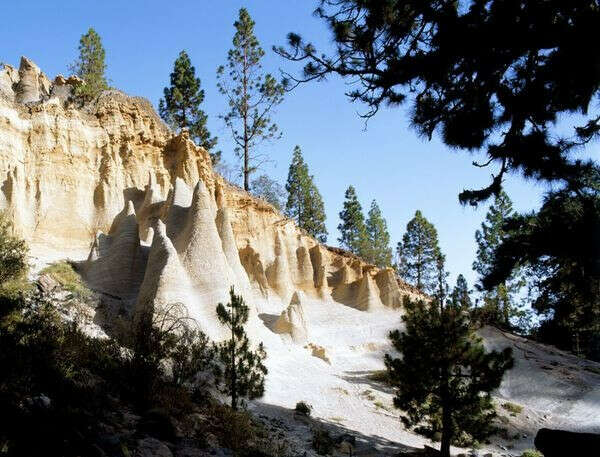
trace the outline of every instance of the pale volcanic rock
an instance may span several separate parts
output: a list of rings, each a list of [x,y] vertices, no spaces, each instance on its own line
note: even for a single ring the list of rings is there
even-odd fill
[[[14,88],[19,80],[18,70],[10,65],[0,63],[0,98],[4,98],[9,101],[14,103],[15,97]]]
[[[184,225],[187,215],[187,213],[192,201],[192,192],[185,182],[180,178],[175,178],[174,184],[167,197],[167,200],[163,208],[163,213],[166,213],[164,217],[167,225],[167,235],[171,238],[176,238],[180,229]]]
[[[379,285],[385,306],[397,306],[397,289],[387,274],[375,276],[377,285],[362,276],[362,261],[348,254],[322,246],[269,204],[228,183],[213,171],[208,152],[194,144],[185,130],[176,136],[161,121],[148,101],[113,90],[104,91],[92,102],[81,108],[67,102],[74,88],[83,83],[78,78],[57,76],[51,84],[34,63],[24,58],[18,71],[5,64],[0,71],[0,178],[2,185],[0,208],[10,215],[18,232],[27,240],[33,252],[67,252],[75,258],[88,258],[86,269],[90,283],[105,292],[132,300],[136,297],[146,270],[145,260],[153,242],[152,229],[160,219],[165,223],[166,236],[175,249],[189,285],[193,303],[185,303],[189,308],[204,309],[203,319],[213,319],[215,302],[228,300],[228,289],[232,285],[245,294],[253,312],[263,299],[278,300],[284,308],[295,291],[354,307],[363,302],[371,308]]]
[[[383,307],[383,304],[380,297],[379,290],[374,280],[368,270],[359,281],[357,298],[356,301],[356,308],[363,311],[370,311],[379,309]]]
[[[151,231],[152,229],[151,224],[160,217],[162,209],[163,199],[157,184],[156,177],[152,172],[149,172],[148,184],[146,185],[145,190],[144,199],[138,212],[138,219],[140,226],[140,238],[147,243],[152,243]]]
[[[265,270],[259,254],[249,245],[248,245],[239,251],[240,260],[249,278],[254,285],[255,289],[264,297],[267,298],[268,296],[269,285],[265,274]]]
[[[273,329],[276,333],[289,335],[294,342],[298,343],[302,343],[306,341],[308,332],[307,325],[298,292],[294,292],[289,305],[281,314],[274,324]]]
[[[129,201],[118,225],[114,230],[114,234],[107,236],[105,242],[108,246],[101,247],[95,243],[85,265],[85,271],[86,279],[94,290],[126,300],[135,300],[143,279],[147,258],[147,253],[140,243],[138,228],[133,202]]]
[[[286,301],[292,294],[293,284],[290,273],[287,254],[280,235],[280,231],[276,230],[275,234],[274,245],[275,258],[272,264],[266,269],[266,276],[270,287],[281,297],[282,301]]]
[[[180,262],[179,257],[171,241],[167,235],[163,221],[157,220],[153,228],[154,234],[143,281],[137,300],[134,312],[137,319],[145,313],[152,313],[158,308],[162,308],[172,303],[190,303],[191,297],[189,293],[190,283],[186,272]]]
[[[398,426],[398,417],[392,412],[392,393],[377,393],[390,407],[388,415],[366,405],[362,392],[373,387],[367,373],[383,369],[383,354],[389,350],[389,330],[404,327],[401,320],[402,298],[427,298],[395,277],[394,271],[374,268],[349,252],[320,244],[272,206],[229,183],[213,171],[208,152],[191,141],[187,132],[171,133],[147,100],[112,90],[105,91],[84,107],[69,102],[73,89],[82,81],[58,76],[51,84],[32,62],[25,60],[18,71],[7,65],[0,66],[0,208],[14,221],[15,229],[27,241],[37,266],[49,261],[50,253],[80,261],[83,278],[109,304],[116,301],[125,316],[167,310],[176,305],[216,342],[228,335],[215,316],[217,302],[228,303],[230,286],[243,295],[251,313],[246,329],[253,345],[262,341],[268,354],[265,397],[253,407],[276,405],[289,410],[301,399],[315,405],[314,416],[320,418],[342,417],[346,429],[418,446],[429,442]],[[599,365],[587,362],[594,371],[586,371],[580,358],[554,354],[556,350],[493,329],[481,330],[487,345],[513,346],[517,364],[498,391],[501,402],[514,396],[532,418],[550,415],[547,424],[559,428],[598,430]],[[558,365],[549,372],[539,365],[549,358]],[[578,380],[565,397],[565,383]],[[524,438],[515,450],[533,446]],[[125,332],[134,323],[124,318]],[[530,420],[532,430],[540,424]]]
[[[314,288],[314,272],[310,257],[309,250],[304,245],[300,245],[296,250],[296,266],[297,264],[295,285],[302,290],[307,291],[307,292]]]
[[[402,304],[403,295],[400,289],[394,270],[390,267],[385,269],[381,269],[375,276],[375,281],[380,293],[379,293],[382,303],[386,306],[394,308],[399,308]]]
[[[48,98],[50,91],[50,83],[48,79],[41,71],[37,65],[25,57],[22,57],[19,68],[19,80],[16,86],[16,101],[25,104],[39,101],[44,97]]]
[[[242,292],[249,292],[251,288],[249,279],[245,269],[242,265],[231,226],[230,217],[230,213],[228,209],[224,207],[217,210],[216,223],[219,235],[221,239],[222,248],[228,263],[235,276],[237,284],[241,285],[242,289]]]

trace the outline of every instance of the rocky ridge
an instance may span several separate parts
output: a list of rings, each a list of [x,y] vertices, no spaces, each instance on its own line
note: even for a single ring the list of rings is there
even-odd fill
[[[186,131],[175,135],[160,120],[148,101],[113,90],[103,92],[89,105],[81,107],[72,99],[73,88],[83,82],[75,77],[58,76],[51,82],[33,62],[23,56],[18,70],[6,64],[0,71],[0,207],[11,215],[17,230],[30,244],[34,253],[52,250],[82,258],[85,251],[90,250],[81,268],[92,288],[127,302],[132,314],[151,306],[172,301],[184,302],[191,314],[216,338],[218,331],[207,323],[214,320],[214,304],[225,299],[232,284],[251,301],[278,300],[286,306],[296,292],[336,301],[363,311],[400,307],[404,295],[415,292],[398,281],[391,270],[380,270],[358,258],[320,244],[267,203],[230,184],[213,171],[208,152],[192,143]]]

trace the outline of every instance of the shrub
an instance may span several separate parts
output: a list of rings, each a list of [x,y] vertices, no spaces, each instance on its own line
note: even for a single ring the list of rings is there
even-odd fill
[[[377,370],[368,375],[368,379],[379,383],[386,384],[390,384],[390,377],[388,371],[389,370]]]
[[[331,454],[333,450],[335,444],[333,439],[328,431],[322,428],[318,428],[313,430],[313,438],[312,442],[313,448],[319,455],[324,455]]]
[[[536,450],[530,449],[529,450],[525,450],[521,455],[521,457],[543,457],[543,454]]]
[[[508,411],[513,415],[515,415],[521,413],[523,409],[523,407],[519,405],[510,402],[506,402],[502,404],[503,408]]]
[[[194,327],[195,321],[187,316],[186,308],[180,303],[173,303],[156,310],[147,312],[139,317],[134,333],[133,350],[129,372],[134,396],[139,407],[146,408],[158,399],[166,397],[163,406],[168,406],[171,400],[180,401],[182,408],[189,401],[188,387],[191,391],[200,385],[197,380],[198,374],[211,366],[214,353],[206,335]]]
[[[218,437],[219,444],[236,452],[248,449],[251,442],[255,439],[258,429],[257,425],[253,422],[250,414],[246,411],[236,411],[228,406],[216,403],[213,403],[208,409],[208,414],[211,420],[210,427],[210,431]]]
[[[303,401],[301,401],[297,403],[295,407],[295,411],[299,414],[307,417],[311,415],[312,407],[312,406]]]
[[[14,228],[12,223],[4,212],[0,212],[0,286],[8,281],[18,279],[22,277],[26,274],[28,267],[26,260],[28,251],[27,246],[23,240],[14,235]]]

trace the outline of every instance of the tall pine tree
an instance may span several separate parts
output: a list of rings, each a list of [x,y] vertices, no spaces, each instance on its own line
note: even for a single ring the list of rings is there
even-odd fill
[[[345,200],[343,205],[343,209],[339,214],[341,222],[338,226],[340,233],[338,240],[341,246],[357,255],[362,256],[365,252],[367,241],[367,235],[363,212],[354,187],[350,185],[345,193]]]
[[[476,230],[475,237],[478,246],[477,250],[476,259],[473,264],[473,269],[483,278],[492,270],[494,259],[494,253],[506,235],[504,228],[505,222],[514,215],[511,200],[505,192],[501,192],[495,199],[488,211],[480,230]],[[516,303],[515,296],[523,286],[523,282],[519,275],[519,270],[515,267],[508,279],[495,286],[493,290],[483,292],[483,306],[479,313],[482,319],[488,323],[507,327],[511,327],[511,318],[519,316],[519,311]],[[482,290],[481,285],[477,285],[478,290]]]
[[[366,260],[376,265],[381,268],[385,268],[391,266],[392,260],[392,250],[390,246],[390,236],[387,228],[387,224],[376,201],[373,199],[366,222],[367,244],[364,254]]]
[[[288,195],[285,210],[286,215],[296,221],[297,225],[305,230],[312,236],[322,242],[326,242],[327,238],[327,231],[325,225],[325,221],[326,217],[322,198],[313,180],[313,176],[309,174],[308,167],[303,158],[300,147],[296,146],[293,153],[292,161],[289,168],[286,188]]]
[[[461,434],[464,442],[465,434],[471,441],[482,440],[495,431],[491,421],[496,414],[490,393],[500,385],[504,372],[513,366],[511,350],[486,352],[469,319],[469,314],[464,312],[468,295],[468,287],[463,276],[459,275],[456,286],[448,300],[446,279],[445,256],[438,248],[435,259],[435,285],[431,301],[406,299],[404,303],[406,313],[403,317],[406,331],[393,330],[389,335],[395,349],[402,354],[402,358],[394,358],[387,354],[384,359],[391,382],[397,389],[394,404],[406,413],[401,419],[408,428],[429,423],[428,434],[441,433],[441,456],[450,457],[450,446]]]
[[[472,302],[470,296],[470,291],[465,277],[460,273],[457,278],[456,283],[452,291],[451,298],[453,303],[457,304],[460,308],[468,310],[472,306]]]
[[[441,253],[439,248],[437,231],[433,225],[417,210],[414,217],[407,225],[406,230],[402,242],[398,244],[399,258],[399,274],[404,280],[413,285],[422,292],[431,293],[437,293],[439,281],[436,275],[437,269],[437,263],[440,259]]]
[[[242,161],[242,173],[244,180],[244,189],[249,191],[250,175],[268,158],[256,150],[256,146],[263,141],[279,138],[280,134],[278,127],[270,117],[274,108],[283,101],[284,87],[270,74],[263,74],[261,62],[264,52],[254,34],[255,23],[245,8],[240,8],[238,20],[234,24],[236,31],[233,40],[233,48],[229,50],[227,61],[227,73],[224,65],[217,68],[218,89],[228,100],[229,112],[221,116],[231,133],[236,146],[236,152]]]
[[[183,49],[175,61],[173,70],[170,76],[170,87],[165,87],[163,91],[164,97],[159,102],[159,113],[163,120],[173,128],[177,130],[187,128],[190,136],[198,145],[210,152],[213,163],[217,163],[221,153],[212,151],[217,142],[217,137],[212,137],[206,126],[207,116],[200,106],[204,102],[205,94],[201,87],[201,80],[195,76],[195,70],[187,53]]]
[[[249,315],[249,309],[242,297],[236,294],[232,285],[230,292],[230,302],[225,305],[219,303],[217,307],[217,316],[220,322],[230,329],[230,338],[218,344],[216,349],[220,365],[215,365],[215,377],[216,383],[220,390],[231,398],[231,407],[237,411],[241,399],[245,398],[252,399],[261,397],[264,392],[264,379],[269,370],[262,363],[267,355],[261,342],[256,351],[252,351],[244,327]]]
[[[428,423],[428,433],[441,433],[441,457],[450,457],[450,444],[462,433],[468,434],[472,440],[482,440],[495,431],[491,421],[495,415],[491,392],[500,385],[504,372],[513,365],[510,347],[502,352],[486,352],[479,337],[475,334],[468,320],[468,314],[451,301],[444,303],[444,297],[437,297],[427,302],[423,300],[417,301],[405,300],[404,306],[406,313],[402,318],[405,325],[405,331],[394,330],[389,335],[395,349],[402,354],[402,358],[394,358],[386,353],[385,362],[391,383],[397,389],[393,404],[403,411],[402,421],[408,428]]]
[[[81,36],[79,44],[79,57],[69,68],[73,73],[83,79],[85,83],[75,88],[75,96],[79,98],[82,102],[86,103],[92,100],[104,90],[108,89],[108,84],[105,75],[106,68],[105,57],[105,51],[102,44],[101,38],[95,30],[90,27],[87,33]]]

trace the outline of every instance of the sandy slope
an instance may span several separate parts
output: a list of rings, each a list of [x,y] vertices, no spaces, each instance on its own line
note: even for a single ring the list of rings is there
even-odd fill
[[[390,329],[401,325],[400,313],[394,311],[362,312],[334,302],[322,302],[301,296],[309,331],[308,341],[325,348],[330,364],[311,355],[311,351],[300,345],[294,345],[284,337],[263,333],[269,355],[268,366],[270,370],[265,397],[256,405],[259,410],[271,405],[293,408],[297,401],[303,400],[313,405],[315,416],[325,421],[356,432],[381,448],[387,440],[410,446],[421,447],[427,440],[404,429],[392,404],[392,392],[383,386],[370,380],[368,375],[373,371],[383,369],[382,355],[391,348],[386,336]],[[510,345],[514,348],[515,366],[507,375],[496,396],[498,405],[508,401],[523,406],[523,411],[514,417],[500,406],[497,412],[509,420],[505,426],[512,438],[518,435],[518,439],[505,440],[495,436],[487,449],[498,453],[513,452],[533,447],[533,437],[539,427],[551,427],[572,430],[600,432],[600,375],[588,370],[600,370],[600,364],[581,360],[573,356],[549,347],[488,327],[480,330],[488,349],[500,349]],[[276,303],[262,305],[271,307],[274,314],[278,311]],[[283,412],[281,417],[290,417]]]
[[[356,435],[364,448],[372,450],[363,455],[396,455],[399,450],[431,443],[426,439],[405,429],[398,418],[398,411],[392,407],[393,391],[369,378],[373,371],[384,369],[383,354],[392,350],[387,337],[389,330],[401,326],[401,313],[385,308],[370,312],[360,311],[331,300],[318,300],[300,293],[300,300],[307,326],[307,341],[295,344],[288,335],[275,334],[271,329],[276,319],[287,306],[277,298],[253,301],[260,318],[250,331],[255,338],[263,341],[268,354],[267,365],[269,369],[265,396],[251,405],[257,413],[280,419],[301,444],[310,439],[310,426],[295,420],[292,411],[298,401],[305,401],[313,406],[313,416],[318,422],[330,427],[334,434],[351,433]],[[514,348],[515,367],[508,372],[496,396],[498,404],[509,401],[523,406],[523,412],[513,417],[499,405],[498,412],[508,420],[505,426],[512,439],[492,438],[492,444],[479,451],[493,452],[499,455],[519,455],[518,451],[533,447],[533,438],[538,428],[547,427],[581,431],[600,432],[600,373],[600,364],[582,360],[556,349],[487,327],[480,332],[488,349]],[[32,258],[36,269],[59,258],[56,252]],[[312,355],[314,345],[324,348],[328,362]]]

